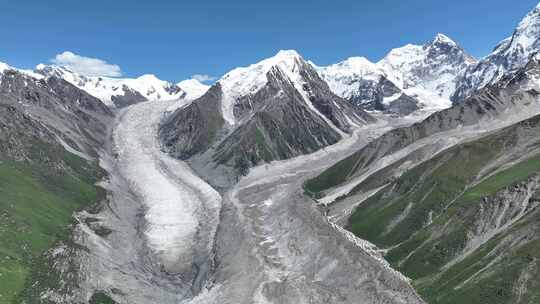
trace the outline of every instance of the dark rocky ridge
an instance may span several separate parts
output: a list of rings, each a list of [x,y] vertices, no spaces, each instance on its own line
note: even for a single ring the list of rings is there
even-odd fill
[[[333,94],[314,69],[300,58],[295,58],[295,65],[304,83],[302,88],[312,104],[322,114],[323,118],[311,109],[293,83],[280,68],[274,67],[266,74],[267,82],[262,88],[253,94],[239,97],[234,105],[234,114],[238,123],[231,129],[224,121],[221,115],[222,89],[219,82],[200,98],[184,108],[179,109],[163,122],[158,132],[165,150],[178,158],[191,160],[199,164],[203,163],[206,168],[198,171],[211,170],[212,174],[204,173],[204,177],[217,174],[210,167],[225,166],[232,175],[244,174],[252,167],[265,162],[284,159],[316,151],[321,148],[335,143],[343,137],[339,132],[348,133],[352,132],[352,124],[363,125],[375,121],[372,117],[362,110],[351,105],[345,100]],[[335,127],[330,126],[327,121],[331,122]]]
[[[125,85],[123,85],[121,90],[125,93],[122,95],[115,95],[111,96],[111,100],[117,108],[127,107],[127,106],[142,102],[148,101],[148,99],[140,94],[140,93],[131,89]]]
[[[28,122],[33,121],[28,126],[35,129],[35,125],[41,125],[41,129],[47,129],[49,133],[62,139],[74,149],[92,156],[97,156],[97,152],[105,142],[109,125],[112,120],[113,114],[101,101],[61,79],[54,77],[38,80],[13,70],[7,70],[2,74],[0,82],[0,97],[1,103],[13,111],[19,112],[26,118]]]
[[[179,109],[173,114],[163,121],[159,130],[159,136],[164,145],[166,151],[181,159],[187,159],[210,148],[213,142],[216,141],[216,136],[218,132],[224,125],[224,121],[220,113],[220,101],[222,94],[220,85],[216,84],[209,89],[204,95],[184,108]]]
[[[378,81],[368,80],[360,80],[358,86],[358,93],[350,98],[349,101],[354,105],[370,111],[380,111],[388,113],[403,115],[407,115],[419,109],[418,100],[404,93],[393,83],[385,77],[380,77]],[[397,94],[401,94],[397,99],[392,101],[387,105],[383,104],[384,99],[390,97],[394,96]]]
[[[246,173],[248,169],[262,162],[269,162],[273,160],[286,159],[291,157],[316,151],[322,147],[335,143],[341,139],[341,135],[327,125],[322,118],[310,111],[309,107],[303,102],[303,98],[280,70],[276,68],[268,72],[268,85],[256,93],[253,99],[259,101],[260,108],[255,112],[243,123],[242,127],[237,128],[217,146],[214,160],[218,163],[222,163],[239,169],[241,173]],[[324,103],[324,99],[318,99],[322,102],[317,105],[326,111],[327,117],[332,117],[338,121],[333,108]],[[347,124],[342,128],[351,128]]]

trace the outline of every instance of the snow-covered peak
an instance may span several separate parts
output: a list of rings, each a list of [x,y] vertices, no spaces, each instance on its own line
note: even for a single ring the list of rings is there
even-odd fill
[[[67,81],[99,99],[109,106],[114,107],[114,99],[118,97],[124,97],[129,95],[140,94],[139,98],[143,98],[150,101],[157,100],[172,100],[180,98],[185,94],[178,86],[169,82],[161,80],[154,75],[150,74],[144,75],[137,78],[120,78],[98,77],[92,77],[81,75],[65,67],[60,66],[39,64],[36,68],[36,72],[48,77],[53,76],[61,78]]]
[[[184,93],[178,86],[169,82],[162,80],[151,74],[147,74],[134,79],[121,79],[121,82],[131,88],[138,92],[149,100],[151,101],[156,100],[171,100],[180,98]]]
[[[438,33],[432,41],[431,44],[446,44],[450,45],[457,46],[457,43],[447,36],[441,33]]]
[[[363,71],[364,72],[370,72],[380,70],[376,65],[364,57],[351,57],[341,62],[327,67],[325,68],[328,70],[334,70],[346,73],[351,72]]]
[[[466,68],[476,62],[458,44],[444,34],[438,34],[424,45],[409,44],[392,50],[381,60],[375,64],[362,57],[353,57],[339,63],[325,67],[318,67],[313,64],[321,76],[328,84],[331,90],[336,94],[356,104],[372,107],[376,105],[385,105],[400,98],[409,100],[414,97],[419,103],[419,107],[437,109],[445,108],[451,105],[449,97],[455,90],[455,84]]]
[[[177,86],[181,88],[185,93],[186,91],[186,98],[191,99],[195,99],[203,95],[208,90],[210,86],[206,85],[195,79],[187,79],[177,83]]]
[[[266,74],[272,67],[276,66],[288,70],[292,68],[295,64],[297,60],[302,60],[302,58],[296,51],[292,50],[281,50],[274,56],[260,61],[260,62],[250,65],[246,67],[241,67],[234,69],[225,75],[220,81],[221,82],[237,77],[241,77],[248,74],[259,74],[263,73]]]
[[[455,86],[457,79],[468,67],[476,62],[474,58],[468,54],[451,39],[442,34],[437,34],[432,40],[422,46],[409,44],[403,47],[392,50],[387,56],[377,63],[389,75],[389,79],[399,86],[405,89],[412,88],[419,89],[424,89],[448,100],[455,90]]]
[[[393,70],[402,68],[406,65],[410,65],[415,62],[421,61],[425,54],[423,47],[419,45],[407,44],[405,46],[393,49],[380,61],[376,64],[386,70],[392,69]]]
[[[378,65],[387,70],[403,69],[408,70],[417,66],[420,62],[432,59],[431,57],[442,55],[447,55],[453,52],[462,53],[466,55],[464,59],[469,63],[474,62],[474,58],[466,54],[456,42],[444,34],[439,33],[430,41],[423,45],[408,44],[402,47],[392,49],[382,60],[378,62]]]
[[[8,65],[2,62],[0,62],[0,73],[2,73],[6,70],[7,70],[12,68]]]
[[[522,66],[527,63],[529,55],[535,52],[537,52],[540,46],[540,4],[526,15],[524,19],[519,23],[510,40],[506,39],[507,43],[501,44],[500,46],[494,53],[503,55],[508,57],[509,60],[505,68],[512,69]]]
[[[300,54],[295,50],[279,50],[277,54],[273,57],[267,59],[272,60],[285,60],[293,58],[301,58]]]
[[[236,87],[236,91],[241,95],[243,95],[257,91],[260,87],[266,83],[266,73],[268,73],[272,67],[278,67],[286,71],[294,71],[295,67],[299,60],[303,60],[301,56],[294,50],[283,50],[278,52],[275,56],[265,59],[259,62],[246,67],[241,67],[234,69],[226,74],[218,81],[222,87],[232,86]]]
[[[0,74],[4,73],[6,70],[10,70],[15,71],[28,77],[35,79],[42,79],[43,77],[42,75],[32,72],[34,71],[29,70],[16,68],[9,65],[3,62],[0,62]]]
[[[229,72],[218,81],[223,92],[222,107],[222,113],[224,118],[229,124],[233,125],[236,123],[233,110],[236,102],[240,97],[254,94],[267,84],[268,80],[266,76],[269,71],[274,67],[278,68],[294,82],[299,79],[299,64],[304,62],[302,57],[294,50],[281,50],[274,56],[263,60],[250,66],[237,68]]]
[[[384,70],[364,57],[352,57],[338,63],[324,67],[315,66],[315,64],[311,63],[326,82],[334,93],[344,98],[349,99],[358,94],[359,88],[362,82],[371,81],[377,83],[381,77],[386,77]]]
[[[540,50],[540,3],[526,15],[518,25],[511,36],[498,43],[493,52],[476,64],[468,69],[463,77],[453,98],[454,102],[459,102],[485,86],[496,82],[507,73],[511,71],[525,66],[529,61],[529,57]]]

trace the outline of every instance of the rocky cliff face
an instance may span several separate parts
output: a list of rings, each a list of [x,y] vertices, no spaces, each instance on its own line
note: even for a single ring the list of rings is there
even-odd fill
[[[220,106],[219,101],[222,97],[222,91],[220,85],[215,85],[200,98],[187,106],[179,109],[162,123],[159,135],[163,143],[166,150],[173,155],[181,159],[187,159],[210,148],[211,144],[217,140],[217,135],[219,131],[223,126],[225,122],[220,114]]]
[[[108,125],[112,120],[112,113],[101,101],[63,80],[55,77],[45,78],[30,76],[16,70],[6,70],[1,74],[0,87],[0,95],[3,105],[21,113],[45,129],[63,143],[80,152],[93,156],[97,156],[96,152],[104,142],[106,136]]]

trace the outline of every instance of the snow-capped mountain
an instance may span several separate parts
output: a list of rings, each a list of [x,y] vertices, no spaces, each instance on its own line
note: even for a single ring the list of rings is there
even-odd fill
[[[0,62],[0,76],[7,71],[14,71],[25,75],[35,79],[40,79],[44,78],[43,75],[36,73],[30,70],[21,69],[10,66],[10,65],[3,62]]]
[[[241,108],[241,104],[255,96],[263,87],[269,83],[268,73],[283,73],[283,76],[291,83],[293,87],[301,96],[305,104],[315,113],[336,130],[341,129],[345,131],[341,126],[350,125],[347,122],[341,121],[338,126],[334,123],[320,111],[311,99],[308,85],[310,75],[306,75],[306,70],[313,70],[295,50],[283,50],[278,52],[275,56],[268,58],[247,67],[236,68],[225,75],[218,82],[222,90],[223,96],[221,103],[222,114],[224,119],[231,125],[235,125],[242,114]],[[359,123],[358,118],[354,117],[354,113],[349,113],[351,117],[350,121]]]
[[[15,153],[27,153],[25,144],[17,147],[23,141],[23,137],[27,136],[26,131],[37,128],[42,131],[43,139],[49,136],[49,143],[62,146],[69,151],[78,155],[86,155],[82,158],[88,158],[89,155],[96,155],[96,150],[102,146],[106,131],[106,124],[111,122],[113,114],[100,100],[62,79],[54,77],[47,78],[42,75],[27,70],[15,68],[4,63],[0,63],[0,108],[15,115],[20,115],[20,121],[16,124],[22,131],[13,134],[16,139],[8,144],[10,150]],[[10,128],[16,125],[7,126],[5,122],[13,118],[0,117],[0,131],[6,140],[5,135],[11,133]],[[32,136],[41,137],[34,134]]]
[[[402,114],[408,114],[418,109],[419,101],[405,94],[403,90],[390,81],[387,74],[382,68],[363,57],[351,57],[345,61],[325,67],[318,67],[312,63],[314,65],[321,76],[328,84],[331,90],[336,94],[344,98],[353,104],[367,110],[372,110],[383,111]]]
[[[330,88],[338,95],[356,104],[361,105],[371,110],[382,110],[407,114],[419,108],[438,109],[449,107],[451,103],[449,99],[455,89],[456,80],[468,66],[475,63],[475,59],[469,55],[455,42],[443,34],[437,34],[433,40],[423,45],[415,45],[409,44],[403,47],[394,49],[384,58],[376,64],[362,57],[352,57],[340,63],[325,67],[316,67],[320,74],[329,84]]]
[[[540,48],[540,3],[534,9],[527,14],[514,31],[512,36],[503,40],[497,45],[492,53],[481,60],[475,65],[469,67],[460,80],[456,91],[452,98],[454,102],[462,102],[466,97],[470,96],[487,85],[494,83],[501,79],[505,74],[513,70],[518,69],[526,65],[529,60],[531,55],[537,53]]]
[[[84,76],[72,71],[65,67],[57,66],[48,66],[40,64],[36,68],[35,72],[49,77],[54,76],[65,80],[80,88],[103,101],[107,105],[111,107],[120,107],[144,101],[163,100],[172,100],[184,97],[187,94],[177,85],[158,79],[155,75],[147,74],[134,79],[124,78],[94,77]]]
[[[295,51],[279,51],[275,56],[249,66],[235,69],[225,75],[200,98],[173,113],[160,127],[160,136],[166,149],[176,156],[183,159],[197,158],[200,164],[207,165],[215,169],[215,163],[246,173],[247,169],[264,161],[287,158],[312,152],[337,142],[357,127],[373,122],[375,120],[360,108],[352,106],[349,102],[333,93],[326,82],[320,78],[316,70]]]
[[[359,88],[361,87],[363,82],[369,82],[378,83],[383,78],[387,78],[386,72],[381,68],[364,57],[351,57],[345,61],[325,67],[321,67],[315,66],[325,81],[326,81],[333,92],[342,97],[347,99],[354,100],[360,96],[361,96]],[[363,98],[357,102],[363,104]]]
[[[501,275],[511,272],[516,274],[514,282],[525,274],[533,276],[527,263],[513,263],[525,249],[538,239],[529,237],[538,224],[539,199],[535,196],[539,191],[538,167],[531,161],[539,159],[540,105],[540,56],[532,56],[526,65],[503,75],[498,82],[490,84],[464,101],[449,108],[432,114],[425,120],[389,131],[331,167],[319,177],[306,183],[306,192],[320,198],[318,202],[330,205],[330,218],[341,218],[341,222],[359,236],[366,236],[369,241],[389,240],[400,234],[389,247],[391,257],[399,256],[393,263],[403,269],[406,275],[419,273],[416,265],[423,265],[427,257],[439,260],[441,253],[439,246],[446,246],[444,251],[453,253],[413,281],[436,289],[444,286],[436,297],[426,296],[427,303],[437,303],[444,298],[447,303],[461,303],[462,299],[482,298],[486,293],[475,288],[480,285],[485,286],[500,281]],[[530,289],[509,299],[505,303],[519,303],[520,299],[538,297],[539,291]],[[489,264],[489,270],[480,275],[475,271],[463,271],[463,261],[472,261],[480,269]],[[458,272],[465,274],[449,286],[447,278]],[[511,295],[518,283],[497,289]],[[486,244],[491,248],[502,248],[495,254],[485,254]],[[375,235],[371,231],[384,217],[385,222]],[[425,241],[416,242],[415,236],[426,233]],[[419,223],[412,231],[402,234],[412,223]],[[459,233],[462,241],[454,242]],[[350,208],[350,202],[357,202],[356,206]],[[481,254],[482,259],[470,258]],[[499,178],[502,176],[516,176],[511,178]],[[322,192],[320,185],[327,187]],[[354,210],[347,214],[344,210]]]
[[[420,89],[432,92],[443,98],[448,99],[455,90],[455,79],[469,66],[477,62],[476,60],[465,52],[458,44],[443,34],[437,34],[435,38],[431,41],[422,46],[409,44],[401,48],[394,49],[384,58],[377,64],[388,73],[391,80],[404,89]]]

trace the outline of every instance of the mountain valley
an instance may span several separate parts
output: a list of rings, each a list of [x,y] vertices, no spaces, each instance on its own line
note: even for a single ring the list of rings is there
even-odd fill
[[[66,66],[41,64],[31,71],[0,63],[0,303],[110,304],[303,303],[445,304],[455,303],[526,304],[539,302],[540,114],[540,4],[519,23],[512,36],[498,44],[490,55],[477,60],[444,33],[421,45],[410,44],[392,50],[375,64],[364,57],[352,57],[335,64],[320,66],[293,50],[284,50],[248,66],[235,68],[208,86],[195,78],[173,83],[149,74],[134,78],[87,76]]]

